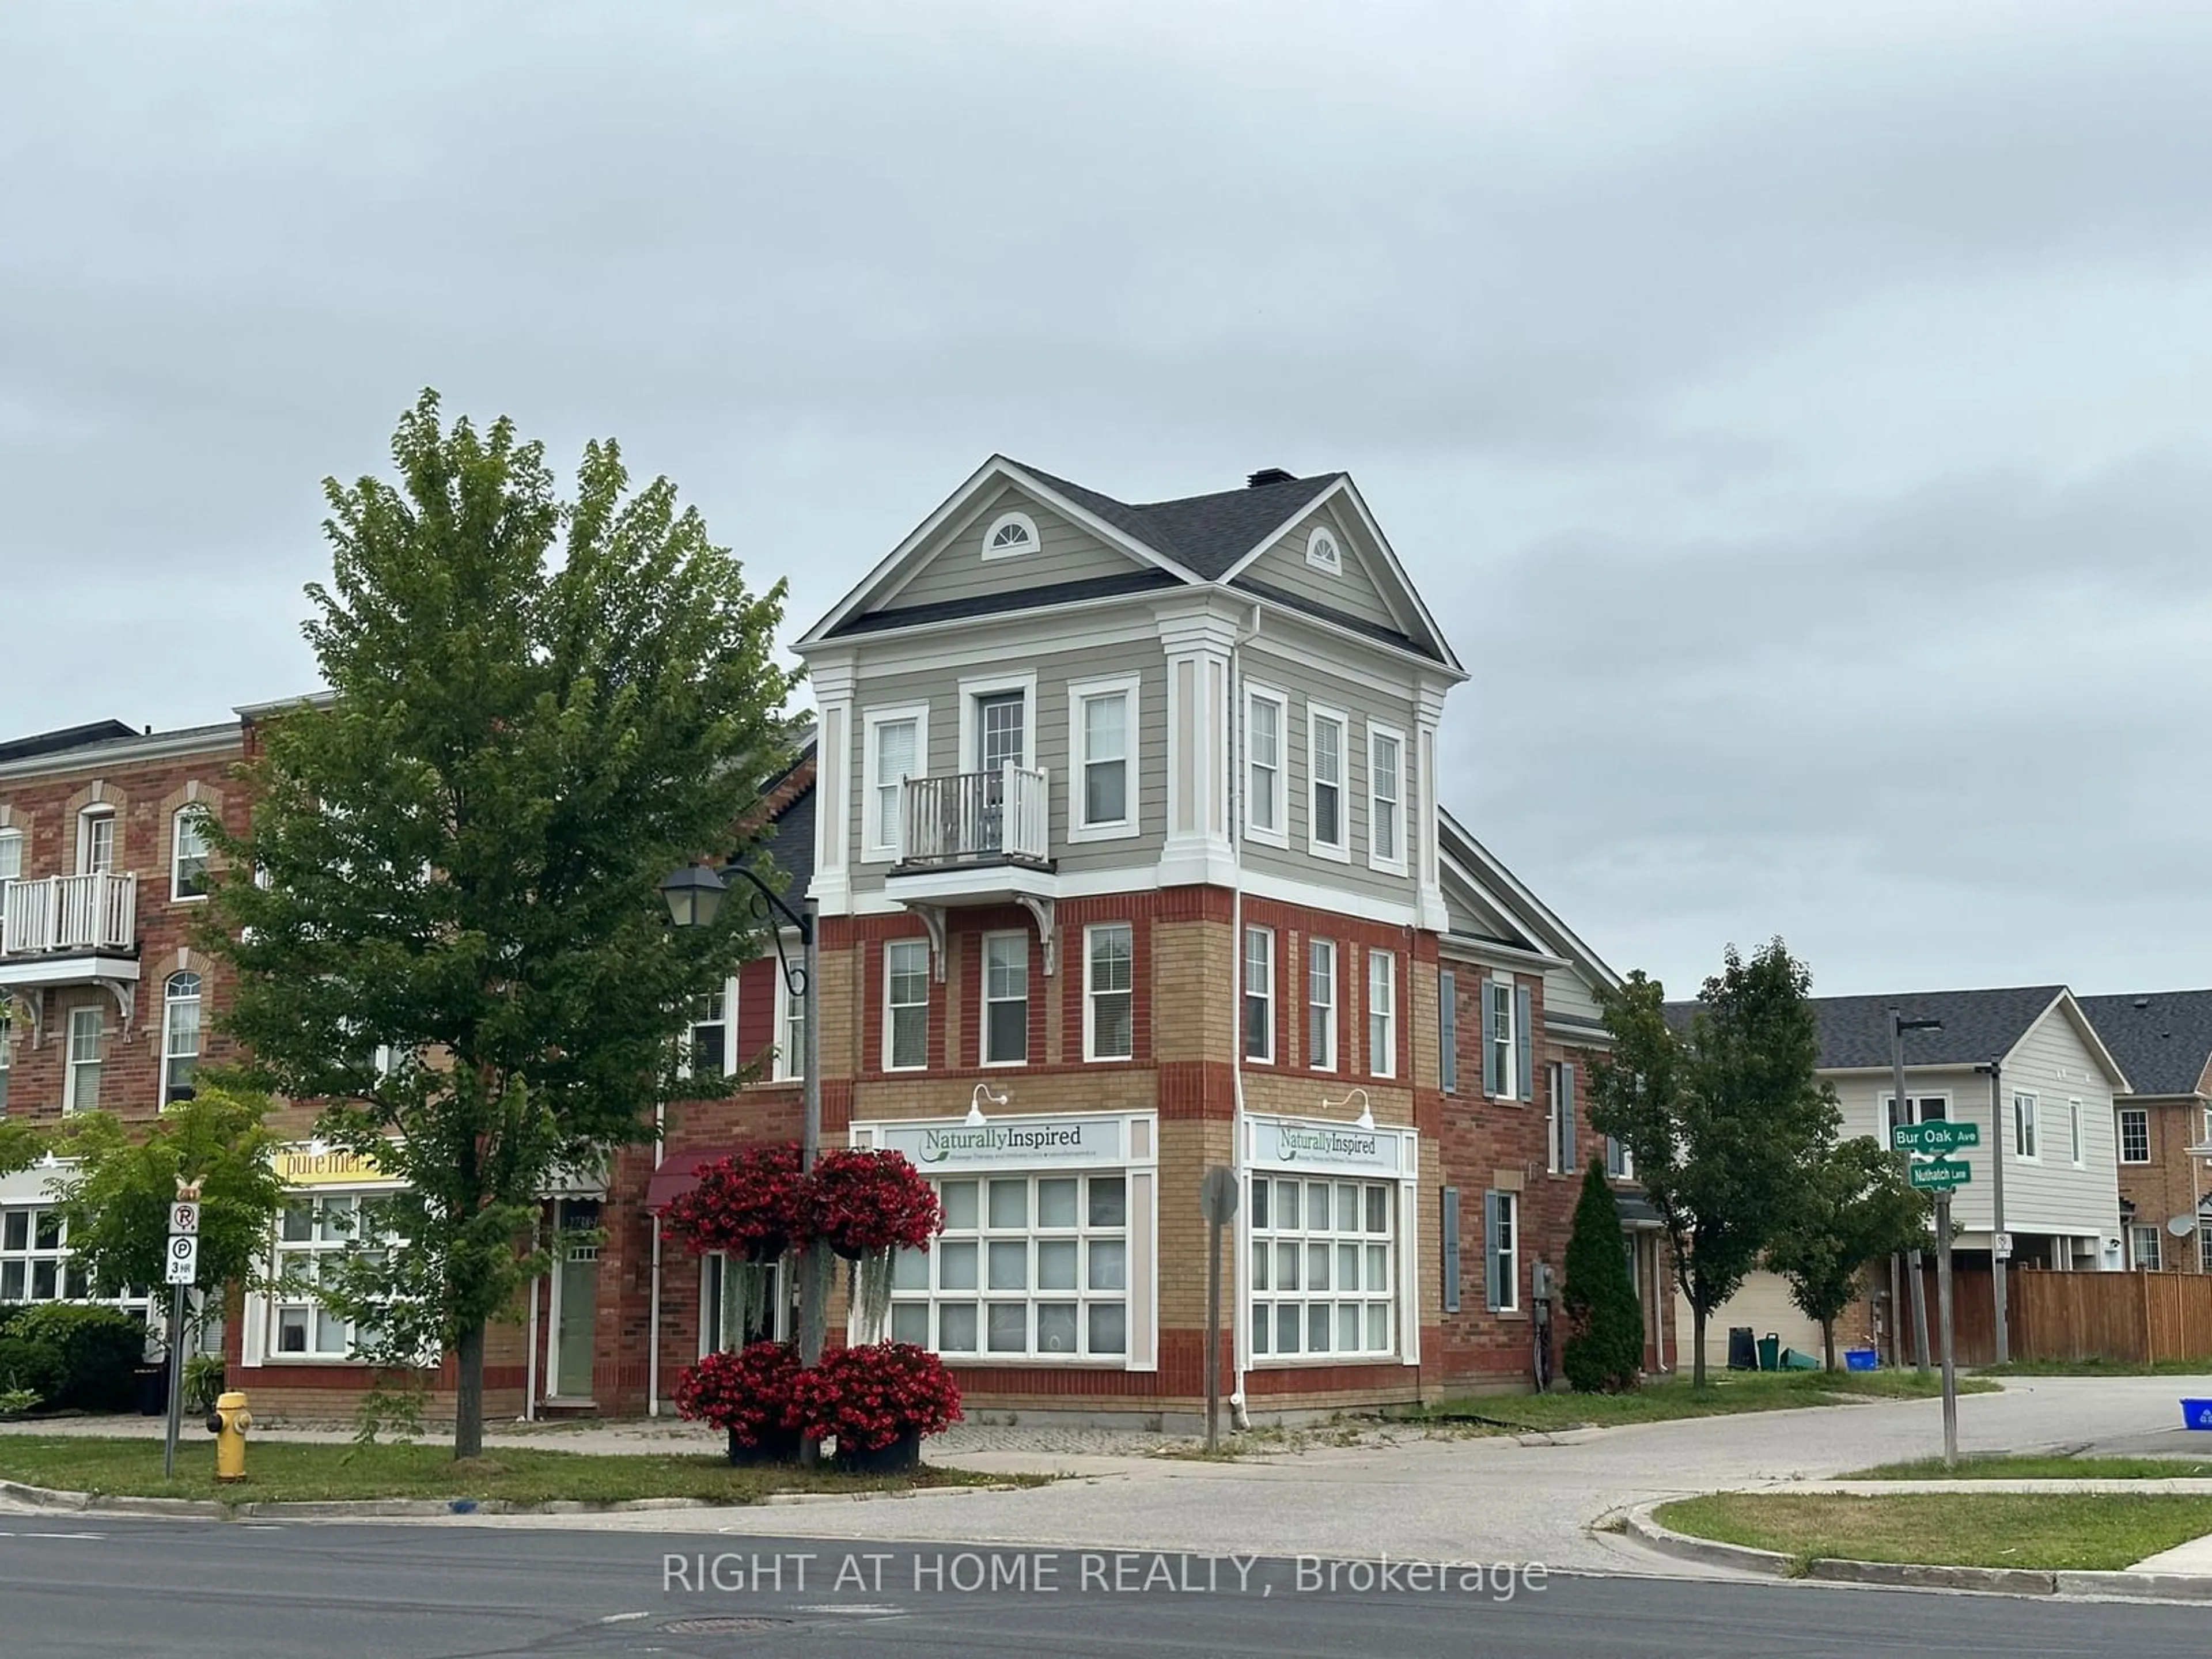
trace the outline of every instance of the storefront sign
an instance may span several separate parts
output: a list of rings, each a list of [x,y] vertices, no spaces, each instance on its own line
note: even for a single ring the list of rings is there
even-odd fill
[[[349,1186],[392,1181],[395,1178],[386,1172],[375,1161],[351,1151],[295,1146],[281,1147],[273,1155],[278,1179],[288,1188],[324,1186]]]
[[[900,1152],[925,1172],[968,1168],[1101,1164],[1126,1162],[1125,1120],[1116,1116],[1085,1116],[994,1121],[980,1125],[955,1122],[920,1125],[885,1125],[877,1129],[876,1146]]]
[[[1252,1169],[1287,1168],[1340,1173],[1400,1175],[1407,1169],[1405,1133],[1395,1129],[1364,1129],[1347,1124],[1295,1119],[1253,1117],[1249,1121],[1252,1140]]]

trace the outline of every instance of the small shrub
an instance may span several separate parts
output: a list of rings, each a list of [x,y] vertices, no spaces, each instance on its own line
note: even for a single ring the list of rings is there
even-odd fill
[[[112,1413],[131,1408],[137,1398],[136,1370],[145,1364],[145,1332],[142,1319],[107,1306],[56,1303],[38,1304],[16,1312],[0,1335],[0,1375],[21,1371],[21,1386],[35,1389],[55,1407]],[[52,1386],[36,1380],[42,1375]]]
[[[1575,1212],[1566,1256],[1562,1301],[1568,1330],[1563,1351],[1563,1369],[1572,1388],[1579,1392],[1618,1392],[1636,1387],[1644,1346],[1642,1313],[1627,1267],[1617,1203],[1601,1164],[1591,1164]]]

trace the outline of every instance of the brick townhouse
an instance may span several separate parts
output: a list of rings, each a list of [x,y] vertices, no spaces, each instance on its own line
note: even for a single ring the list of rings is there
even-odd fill
[[[2212,989],[2082,997],[2080,1004],[2126,1073],[2128,1089],[2114,1097],[2118,1186],[2128,1267],[2151,1271],[2212,1273]]]
[[[1188,1421],[1203,1395],[1206,1170],[1236,1170],[1222,1358],[1255,1419],[1528,1385],[1541,1269],[1559,1267],[1584,1163],[1601,1158],[1621,1182],[1625,1249],[1647,1311],[1647,1363],[1671,1364],[1670,1283],[1651,1214],[1583,1112],[1606,964],[1437,802],[1434,783],[1444,699],[1467,676],[1348,477],[1257,474],[1241,489],[1137,507],[995,458],[969,478],[799,644],[817,700],[816,740],[769,794],[769,855],[817,909],[823,1108],[829,1141],[903,1150],[937,1182],[949,1219],[937,1248],[901,1264],[890,1331],[944,1354],[976,1409]],[[773,955],[699,1002],[677,1038],[692,1078],[662,1109],[659,1139],[548,1190],[540,1219],[555,1264],[491,1343],[485,1381],[494,1414],[665,1412],[680,1368],[731,1340],[719,1261],[694,1259],[656,1219],[703,1162],[744,1143],[797,1137],[804,1007]],[[82,1006],[100,1011],[102,1104],[151,1114],[180,1051],[149,1025],[155,976],[197,972],[207,1015],[220,1009],[220,980],[179,952],[191,852],[185,805],[243,817],[228,773],[275,704],[222,726],[156,738],[105,726],[0,751],[0,832],[25,831],[18,897],[76,880],[83,814],[117,813],[113,866],[139,888],[137,915],[75,955],[40,942],[0,957],[39,1030],[13,1034],[15,1107],[57,1115],[70,1103],[64,1041]],[[226,1346],[241,1382],[268,1408],[327,1415],[349,1407],[365,1382],[343,1324],[289,1295],[240,1300]],[[342,1212],[390,1182],[312,1141],[310,1115],[295,1108],[274,1266],[343,1245]],[[42,1176],[25,1171],[5,1201],[34,1207]],[[789,1328],[788,1285],[769,1322]]]

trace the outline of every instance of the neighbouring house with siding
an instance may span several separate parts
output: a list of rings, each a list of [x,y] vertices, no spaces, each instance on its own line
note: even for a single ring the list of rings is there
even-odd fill
[[[2131,1089],[2116,1098],[2118,1187],[2129,1265],[2151,1271],[2212,1273],[2212,989],[2083,997],[2080,1000],[2106,1043],[2124,1067]]]

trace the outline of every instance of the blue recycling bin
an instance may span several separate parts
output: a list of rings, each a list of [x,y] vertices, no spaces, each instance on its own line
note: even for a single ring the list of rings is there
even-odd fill
[[[1876,1349],[1869,1346],[1846,1348],[1844,1354],[1846,1370],[1857,1372],[1872,1371],[1878,1368],[1878,1353]]]
[[[2193,1398],[2183,1398],[2180,1401],[2186,1429],[2212,1431],[2212,1399]]]

